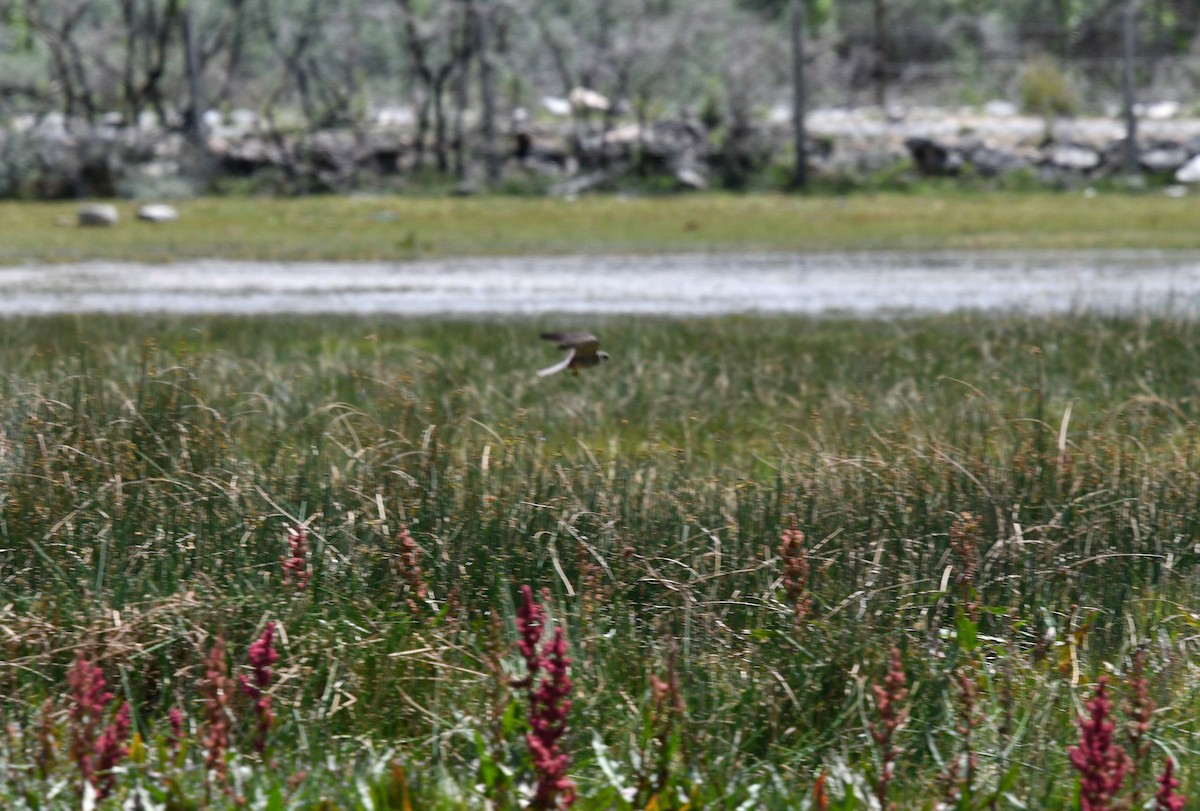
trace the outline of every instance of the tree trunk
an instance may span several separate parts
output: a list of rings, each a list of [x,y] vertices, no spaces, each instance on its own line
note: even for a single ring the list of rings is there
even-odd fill
[[[885,0],[873,0],[874,31],[875,43],[875,104],[886,111],[887,93],[887,73],[889,68],[888,64],[885,7]]]
[[[465,115],[469,101],[470,65],[475,39],[474,25],[475,11],[473,0],[466,0],[461,22],[461,29],[457,32],[451,31],[452,43],[457,36],[458,44],[453,46],[451,52],[451,61],[456,64],[454,79],[454,101],[455,105],[452,142],[453,160],[453,172],[460,181],[465,179],[467,172],[465,152],[466,148]]]
[[[1139,160],[1137,140],[1137,117],[1135,111],[1135,46],[1136,0],[1128,0],[1123,15],[1123,92],[1125,125],[1125,169],[1128,176],[1133,178],[1139,175]]]
[[[436,166],[439,173],[446,174],[449,170],[449,163],[447,155],[447,127],[444,96],[446,82],[449,76],[449,70],[443,70],[438,73],[431,86],[434,130],[434,149]]]
[[[793,106],[793,137],[795,161],[791,184],[794,188],[801,189],[807,185],[807,137],[805,125],[806,111],[806,93],[805,70],[804,38],[806,19],[805,0],[790,0],[791,8],[791,27]]]
[[[500,157],[497,153],[496,143],[494,74],[490,49],[491,17],[491,9],[486,0],[481,0],[483,7],[476,9],[475,35],[476,39],[475,51],[478,55],[479,65],[479,86],[481,109],[481,123],[486,179],[488,187],[494,186],[500,179]]]
[[[189,0],[184,9],[182,19],[186,69],[189,91],[189,100],[188,133],[195,146],[204,147],[205,141],[203,116],[204,106],[202,77],[195,33],[195,7],[199,0]]]

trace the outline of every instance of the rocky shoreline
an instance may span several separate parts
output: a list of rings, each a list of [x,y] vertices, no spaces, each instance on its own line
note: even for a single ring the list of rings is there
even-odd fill
[[[412,129],[401,117],[377,115],[372,124],[353,130],[302,132],[268,128],[249,110],[210,116],[202,146],[177,129],[164,129],[147,120],[128,127],[115,116],[89,126],[54,115],[16,120],[0,132],[0,196],[33,199],[107,198],[180,198],[241,182],[248,189],[291,193],[418,188],[431,161],[430,146],[415,143]],[[1021,173],[1050,187],[1089,183],[1125,172],[1125,123],[1117,116],[1048,119],[1018,114],[1010,105],[996,101],[980,109],[914,109],[885,112],[877,108],[815,110],[807,118],[810,176],[854,183],[885,172],[990,179]],[[737,132],[711,131],[695,120],[660,120],[646,125],[557,120],[514,124],[501,142],[500,181],[506,187],[567,196],[620,183],[627,175],[679,188],[736,187],[754,172],[789,163],[792,138],[785,110]],[[1200,118],[1179,117],[1178,105],[1160,104],[1141,109],[1138,125],[1139,170],[1157,181],[1184,185],[1200,182]],[[483,167],[478,160],[462,165],[454,189],[461,194],[483,190]],[[481,155],[478,143],[458,154]]]

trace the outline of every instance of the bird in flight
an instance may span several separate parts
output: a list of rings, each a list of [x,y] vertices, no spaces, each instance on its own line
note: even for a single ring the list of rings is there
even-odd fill
[[[562,333],[541,333],[542,340],[554,341],[559,349],[567,350],[567,356],[558,363],[538,371],[537,376],[542,377],[557,373],[568,368],[577,376],[580,368],[595,366],[609,359],[609,354],[598,349],[599,341],[594,335],[583,332],[564,332]]]

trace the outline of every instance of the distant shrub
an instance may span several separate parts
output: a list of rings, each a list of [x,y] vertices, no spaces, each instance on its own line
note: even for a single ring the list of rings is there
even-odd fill
[[[121,198],[140,200],[169,199],[185,199],[197,196],[201,191],[195,181],[180,174],[161,176],[155,176],[143,173],[132,173],[117,181],[117,193]]]
[[[1020,93],[1022,108],[1028,113],[1047,117],[1074,115],[1078,110],[1079,105],[1077,96],[1073,91],[1067,76],[1057,63],[1045,57],[1039,57],[1027,64],[1021,75],[1020,84]]]

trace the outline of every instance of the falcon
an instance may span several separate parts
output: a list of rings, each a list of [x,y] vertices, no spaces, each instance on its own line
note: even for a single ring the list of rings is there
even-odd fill
[[[560,362],[538,371],[537,376],[542,377],[557,373],[568,368],[577,376],[580,368],[596,366],[610,358],[609,354],[598,349],[599,341],[594,335],[583,332],[564,332],[562,333],[542,333],[540,337],[544,340],[556,342],[558,348],[567,351],[567,356]]]

